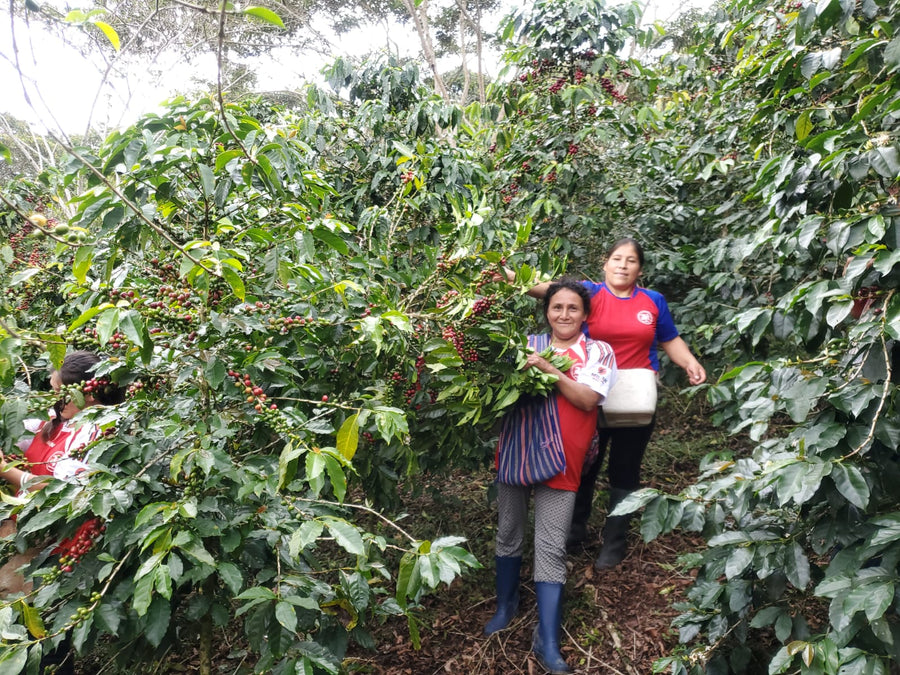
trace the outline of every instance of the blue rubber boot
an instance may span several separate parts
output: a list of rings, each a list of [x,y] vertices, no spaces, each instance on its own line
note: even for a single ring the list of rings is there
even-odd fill
[[[522,557],[507,557],[495,556],[496,576],[497,610],[493,617],[489,620],[484,629],[484,635],[490,635],[507,627],[516,614],[519,603],[520,570],[522,561]]]
[[[532,648],[541,666],[552,674],[567,674],[573,672],[561,655],[559,647],[559,637],[562,615],[562,599],[564,584],[544,582],[536,582],[535,587],[537,602],[538,624],[534,631]]]

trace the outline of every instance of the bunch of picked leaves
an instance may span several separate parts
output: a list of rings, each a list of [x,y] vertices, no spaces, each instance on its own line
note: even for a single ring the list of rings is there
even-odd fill
[[[536,367],[524,368],[528,354],[535,350],[529,348],[524,351],[519,351],[517,357],[517,372],[523,376],[518,386],[520,393],[535,396],[547,396],[553,391],[554,385],[558,379],[557,375],[545,372]],[[551,345],[538,354],[561,372],[566,373],[575,362],[566,355],[557,353]]]
[[[495,413],[505,409],[514,404],[522,395],[531,396],[546,396],[552,393],[558,376],[550,373],[546,373],[536,367],[525,368],[528,354],[536,351],[529,347],[516,349],[515,364],[515,369],[507,373],[496,396],[493,409]],[[567,372],[574,362],[567,356],[557,353],[551,346],[538,353],[561,372]]]

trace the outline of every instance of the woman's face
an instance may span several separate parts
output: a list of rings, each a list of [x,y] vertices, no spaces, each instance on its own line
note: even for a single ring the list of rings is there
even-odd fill
[[[624,244],[612,252],[604,266],[605,284],[616,293],[630,294],[637,282],[641,274],[641,265],[638,253],[632,244]]]
[[[73,402],[69,401],[63,409],[60,417],[64,420],[72,419],[80,410]],[[51,386],[55,392],[59,392],[62,385],[60,375],[58,371],[53,371],[50,378],[50,382]]]
[[[560,289],[550,299],[547,311],[547,319],[554,338],[561,340],[570,340],[579,334],[583,323],[587,315],[585,311],[583,301],[580,295],[569,289]]]

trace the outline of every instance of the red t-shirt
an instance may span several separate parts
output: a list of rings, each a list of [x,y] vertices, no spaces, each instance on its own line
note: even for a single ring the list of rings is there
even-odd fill
[[[577,491],[580,484],[584,460],[596,430],[598,408],[587,411],[579,409],[561,394],[557,394],[557,399],[560,427],[566,459],[566,468],[564,472],[544,482],[546,486],[556,489],[568,491]],[[578,342],[566,349],[555,351],[566,355],[575,362],[564,375],[577,382],[585,384],[600,395],[599,403],[602,404],[615,381],[616,363],[612,348],[604,342],[596,341],[587,341],[583,335]]]
[[[604,283],[598,284],[585,280],[584,285],[591,295],[591,311],[586,322],[589,336],[597,340],[602,340],[610,344],[615,352],[617,365],[619,369],[650,368],[656,371],[660,370],[657,348],[659,343],[673,340],[679,335],[664,297],[659,292],[637,286],[631,296],[623,298],[614,295]]]
[[[43,425],[38,430],[25,452],[25,458],[28,464],[27,471],[36,476],[54,476],[61,479],[66,479],[70,478],[86,468],[84,463],[70,457],[71,453],[76,449],[84,446],[98,436],[99,430],[94,424],[84,424],[76,429],[70,422],[66,420],[58,429],[50,441],[45,441],[41,433]]]

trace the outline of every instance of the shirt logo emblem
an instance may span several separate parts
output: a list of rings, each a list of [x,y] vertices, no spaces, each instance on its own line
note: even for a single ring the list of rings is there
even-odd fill
[[[639,322],[645,325],[653,325],[654,321],[651,311],[643,310],[638,312],[636,317]]]

